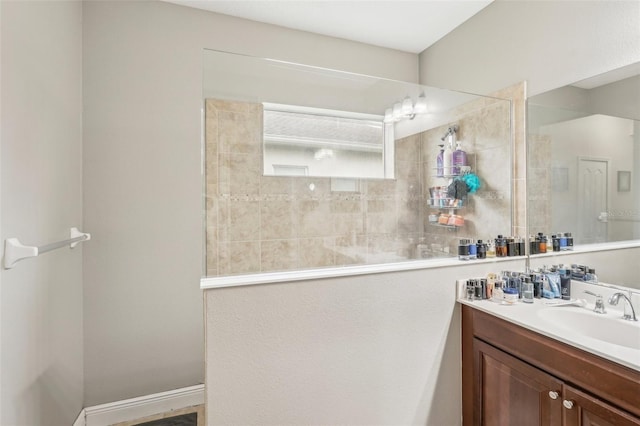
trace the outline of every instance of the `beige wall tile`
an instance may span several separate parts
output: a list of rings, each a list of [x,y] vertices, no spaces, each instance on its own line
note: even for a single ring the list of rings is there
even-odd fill
[[[229,201],[229,241],[258,241],[260,238],[260,205],[258,201],[234,200]]]
[[[287,239],[296,237],[297,233],[297,215],[295,212],[293,203],[289,201],[273,200],[275,201],[266,201],[262,200],[260,204],[260,227],[262,240],[279,239]]]
[[[262,176],[261,163],[255,155],[250,155],[232,153],[228,154],[222,154],[228,159],[229,175],[229,193],[233,195],[250,194],[259,194],[260,190],[260,183]]]
[[[258,272],[260,271],[260,242],[256,241],[251,241],[249,242],[232,242],[228,244],[229,256],[229,269],[231,274],[238,274]]]
[[[295,269],[298,263],[298,252],[299,254],[298,240],[294,239],[287,240],[270,240],[261,242],[261,272],[274,271],[283,271]]]
[[[256,156],[262,156],[262,118],[261,114],[249,113],[242,113],[223,111],[218,112],[218,130],[219,146],[220,152],[231,152],[241,154],[250,154]]]
[[[309,268],[333,266],[335,263],[335,242],[333,238],[303,238],[299,240],[299,255],[298,268]]]

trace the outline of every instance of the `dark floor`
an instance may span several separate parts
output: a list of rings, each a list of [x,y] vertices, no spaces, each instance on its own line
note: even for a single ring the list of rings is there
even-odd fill
[[[197,426],[197,417],[198,413],[192,413],[184,414],[146,422],[137,424],[136,426]]]

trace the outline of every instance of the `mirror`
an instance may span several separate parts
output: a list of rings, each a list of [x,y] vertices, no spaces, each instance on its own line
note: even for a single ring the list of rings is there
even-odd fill
[[[464,237],[474,241],[511,233],[511,105],[509,101],[367,76],[205,49],[203,60],[204,141],[206,256],[206,277],[397,262],[457,256],[458,241]],[[442,146],[456,137],[467,155],[457,166],[450,165],[441,173],[437,160]],[[449,197],[447,188],[467,175],[472,172],[482,184],[473,194],[463,194],[462,188]],[[364,137],[360,126],[368,127],[372,135],[385,135],[376,142]],[[269,160],[275,147],[287,152],[277,160]],[[274,111],[278,113],[276,126],[264,119]],[[287,113],[302,114],[303,124]],[[376,154],[370,169],[365,163]],[[327,121],[321,125],[312,120],[316,118]],[[338,159],[347,166],[338,170]]]
[[[640,239],[640,63],[529,98],[528,105],[528,216],[530,234],[541,232],[545,235],[571,232],[576,245],[633,240]]]

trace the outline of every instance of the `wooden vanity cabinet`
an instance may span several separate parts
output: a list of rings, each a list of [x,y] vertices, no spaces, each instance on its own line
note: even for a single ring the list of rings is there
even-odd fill
[[[462,304],[462,324],[463,422],[464,426],[479,425],[523,426],[632,425],[640,426],[640,372],[628,368],[565,344]]]

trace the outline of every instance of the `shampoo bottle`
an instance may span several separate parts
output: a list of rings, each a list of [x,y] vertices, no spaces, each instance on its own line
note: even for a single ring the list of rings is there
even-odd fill
[[[452,174],[456,175],[461,173],[461,166],[467,166],[467,156],[466,152],[462,150],[461,145],[458,139],[456,146],[456,150],[452,154],[452,164],[453,168],[452,170]]]
[[[451,144],[449,143],[450,144],[446,144],[445,149],[443,152],[443,176],[448,176],[453,174],[452,171],[452,153]]]

